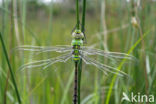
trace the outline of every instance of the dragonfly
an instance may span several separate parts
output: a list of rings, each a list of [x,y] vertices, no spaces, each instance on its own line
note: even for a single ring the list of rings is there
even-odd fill
[[[20,67],[20,69],[29,69],[34,68],[41,67],[41,69],[45,69],[52,65],[53,64],[60,62],[65,62],[72,58],[72,59],[74,62],[75,63],[80,63],[78,62],[82,59],[86,64],[88,64],[92,65],[96,67],[100,70],[107,74],[108,72],[116,74],[117,71],[119,75],[125,75],[127,74],[122,71],[117,70],[117,68],[104,64],[94,59],[89,57],[91,55],[102,56],[107,59],[113,60],[120,59],[124,59],[133,60],[134,58],[134,57],[125,53],[113,52],[105,52],[105,51],[100,49],[96,49],[84,46],[83,42],[84,36],[84,34],[80,31],[82,30],[75,30],[72,34],[72,40],[71,45],[67,45],[49,46],[32,46],[26,45],[20,46],[19,45],[18,50],[25,51],[31,51],[35,53],[35,55],[38,55],[42,53],[51,52],[66,53],[62,55],[54,58],[50,58],[43,60],[34,61],[23,65],[23,66]]]
[[[119,59],[129,59],[129,60],[133,59],[133,56],[124,53],[114,52],[105,52],[104,50],[96,49],[85,46],[84,45],[83,41],[85,37],[82,31],[76,29],[72,34],[72,40],[71,45],[67,45],[51,46],[30,46],[26,45],[18,47],[19,50],[26,51],[31,51],[35,53],[35,55],[38,55],[42,53],[53,52],[63,53],[63,55],[58,56],[54,58],[50,58],[42,60],[35,61],[25,64],[19,68],[21,69],[25,69],[38,68],[45,69],[52,65],[53,64],[60,62],[66,62],[70,59],[72,59],[75,64],[75,71],[74,96],[73,102],[76,104],[77,100],[77,94],[78,76],[78,65],[80,61],[81,60],[82,60],[87,64],[93,65],[106,74],[108,73],[112,73],[120,75],[128,75],[122,71],[121,71],[116,68],[109,65],[104,64],[88,56],[101,56],[105,58],[106,59],[114,60]]]

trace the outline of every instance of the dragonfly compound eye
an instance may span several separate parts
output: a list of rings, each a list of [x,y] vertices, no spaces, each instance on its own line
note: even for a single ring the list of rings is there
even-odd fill
[[[83,39],[84,37],[84,35],[81,31],[79,32],[76,31],[72,33],[72,37],[75,39]]]

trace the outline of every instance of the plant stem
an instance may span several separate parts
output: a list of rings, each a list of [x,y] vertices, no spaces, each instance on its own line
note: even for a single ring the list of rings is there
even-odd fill
[[[107,44],[107,32],[106,19],[106,1],[105,0],[101,0],[101,22],[100,20],[101,24],[101,32],[105,33],[100,35],[105,35],[101,38],[104,38],[102,39],[103,41],[102,42],[103,46],[101,47],[104,47],[105,51],[108,51]]]
[[[81,99],[81,80],[82,66],[82,60],[81,58],[78,66],[78,104],[80,104],[81,100],[80,97]],[[83,6],[82,19],[82,26],[81,30],[84,34],[85,36],[85,18],[86,14],[85,16],[86,12],[86,0],[83,0]],[[86,39],[86,36],[85,37]]]
[[[18,23],[17,16],[17,1],[15,0],[11,1],[13,2],[13,19],[14,23],[13,21],[14,25],[13,23],[14,26],[16,39],[17,39],[17,44],[20,45],[21,45],[19,33]]]
[[[143,70],[144,70],[145,84],[145,91],[147,96],[149,96],[149,90],[148,92],[149,86],[148,75],[147,71],[146,67],[147,69],[146,64],[146,57],[145,46],[145,42],[143,38],[143,32],[145,25],[144,26],[145,22],[144,24],[145,18],[146,16],[144,14],[143,12],[142,16],[141,20],[142,18],[142,25],[139,23],[138,22],[138,27],[137,28],[139,32],[140,36],[141,40],[142,38],[141,44],[141,48],[143,52],[142,52],[141,56],[143,60],[142,61],[144,62],[142,62],[144,66]],[[132,16],[134,16],[139,20],[140,20],[138,14],[137,10],[138,12],[138,6],[136,5],[135,4],[134,0],[132,0],[132,7],[133,11],[132,12]],[[144,13],[145,11],[145,4],[147,4],[146,0],[143,0],[145,1],[141,1],[143,2],[142,6],[143,8]],[[150,104],[148,102],[145,104]]]
[[[76,29],[80,30],[78,29],[80,29],[79,24],[79,0],[76,0],[76,13],[77,17],[76,15],[77,22]]]
[[[5,28],[7,23],[6,14],[3,10],[2,13],[2,28],[1,26],[2,30],[2,33],[5,34],[6,28]],[[1,101],[5,104],[7,103],[6,97],[8,96],[6,94],[7,88],[5,85],[4,90],[4,94],[3,101]],[[3,0],[2,1],[2,8],[6,8],[6,5],[8,3]],[[3,63],[1,63],[3,68],[6,69],[5,66],[6,66],[4,61],[1,62]],[[0,54],[2,55],[2,58],[0,59],[4,60],[5,59],[4,54],[5,53]],[[7,78],[6,80],[6,84],[7,86]],[[3,93],[3,89],[2,92],[0,93]],[[5,36],[5,35],[4,34],[4,36]],[[4,38],[5,40],[5,37]],[[9,74],[8,73],[8,75],[9,75]]]
[[[140,23],[138,29],[139,29],[141,40],[142,38],[141,44],[142,52],[143,50],[142,56],[143,60],[144,70],[145,84],[145,91],[147,96],[149,97],[149,82],[147,70],[146,68],[147,68],[146,64],[147,66],[146,61],[146,51],[145,53],[146,46],[144,45],[146,45],[144,40],[143,37],[143,33],[145,29],[145,23],[146,15],[144,14],[145,10],[146,7],[147,9],[148,2],[147,1],[149,0],[143,0],[142,3],[143,1],[142,8],[143,6],[142,19],[141,17],[142,21],[142,26]],[[148,104],[149,104],[149,102],[145,103]],[[149,10],[148,12],[150,12]]]
[[[145,82],[145,91],[147,96],[149,96],[149,91],[148,93],[149,85],[148,76],[146,66],[146,58],[145,47],[145,43],[143,37],[143,35],[142,30],[140,25],[139,28],[138,28],[140,32],[140,38],[142,39],[141,43],[141,47],[143,51],[142,55],[143,59],[144,70]],[[145,104],[150,104],[148,102]]]
[[[53,29],[52,25],[53,21],[53,12],[52,14],[53,10],[53,1],[51,0],[49,10],[49,25],[48,29],[49,33],[48,35],[48,39],[52,39],[52,33]],[[48,45],[50,45],[51,41],[48,41]]]
[[[80,104],[81,100],[80,98],[81,96],[81,79],[82,67],[82,60],[81,58],[78,66],[78,104]]]
[[[78,95],[77,90],[78,92],[78,64],[79,63],[75,62],[75,73],[74,86],[74,90],[73,103],[76,104],[77,104],[77,99]]]
[[[4,104],[7,104],[7,95],[8,83],[10,75],[10,74],[9,70],[7,73],[7,77],[6,82],[4,93]]]
[[[7,52],[3,39],[1,32],[0,33],[0,38],[2,45],[2,46],[6,59],[9,69],[12,79],[13,84],[15,88],[16,93],[19,104],[21,104],[21,101],[19,93],[17,88],[16,81],[15,80],[13,71],[9,60]]]
[[[85,18],[86,14],[85,16],[86,12],[86,0],[83,0],[83,7],[82,20],[82,26],[81,30],[84,34],[85,30]]]

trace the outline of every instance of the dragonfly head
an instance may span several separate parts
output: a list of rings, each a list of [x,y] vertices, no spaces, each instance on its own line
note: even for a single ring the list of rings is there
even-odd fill
[[[77,29],[72,33],[72,37],[75,39],[83,39],[84,38],[84,34],[80,31],[82,30],[77,30]]]

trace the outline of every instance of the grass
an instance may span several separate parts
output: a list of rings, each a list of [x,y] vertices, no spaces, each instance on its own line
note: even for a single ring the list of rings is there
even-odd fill
[[[146,94],[146,91],[144,75],[144,70],[142,70],[146,67],[142,64],[143,58],[139,55],[142,51],[141,44],[139,43],[136,47],[134,42],[140,42],[140,38],[139,32],[130,25],[131,17],[131,4],[126,2],[125,0],[116,1],[112,0],[106,0],[105,18],[106,20],[107,30],[117,29],[117,31],[109,32],[107,38],[107,47],[109,51],[128,52],[129,48],[131,50],[131,54],[137,58],[138,62],[130,62],[130,64],[121,65],[121,63],[117,64],[113,64],[114,67],[117,67],[127,73],[128,73],[131,78],[116,77],[112,74],[105,76],[104,74],[100,74],[100,78],[98,75],[99,71],[94,67],[87,65],[83,64],[82,68],[81,89],[81,103],[86,104],[102,104],[124,104],[129,104],[126,102],[121,103],[122,92],[126,92],[128,95],[132,92],[137,93]],[[25,60],[17,51],[12,51],[17,45],[17,40],[15,35],[11,36],[11,26],[9,2],[4,2],[5,6],[1,7],[0,11],[0,15],[3,15],[5,17],[0,16],[0,24],[4,24],[0,28],[2,32],[8,55],[12,57],[10,61],[16,82],[19,92],[20,97],[22,100],[23,104],[71,104],[73,96],[73,78],[74,64],[71,60],[66,63],[59,63],[52,66],[45,70],[32,70],[18,71],[18,68],[24,63],[31,61],[32,53],[24,53]],[[30,16],[32,12],[29,11],[30,5],[24,0],[18,4],[18,24],[19,34],[21,44],[30,45],[38,45],[43,46],[48,45],[52,46],[57,45],[70,45],[71,39],[71,32],[75,25],[76,21],[75,13],[65,8],[65,4],[54,4],[44,12],[39,12],[37,8],[35,11],[35,17]],[[155,2],[147,2],[144,8],[146,12],[141,9],[138,10],[138,15],[141,19],[140,18],[140,22],[144,21],[143,32],[144,34],[150,29],[150,33],[144,38],[145,44],[145,61],[149,84],[148,93],[156,96],[156,76],[156,72],[155,70],[156,66],[155,62],[156,62],[155,48],[156,44],[156,29],[155,31],[156,24],[155,20],[156,4]],[[87,12],[86,17],[85,30],[87,37],[87,46],[95,46],[96,48],[100,48],[100,41],[103,45],[103,40],[99,41],[99,36],[101,25],[101,4],[95,0],[91,2],[87,1]],[[0,46],[0,56],[0,93],[0,100],[0,104],[5,102],[4,99],[4,92],[6,95],[6,100],[8,104],[14,104],[18,102],[15,91],[13,90],[14,86],[11,77],[12,76],[8,77],[8,66],[4,52],[3,48]],[[59,55],[51,52],[51,54],[38,56],[37,59],[41,59],[49,57]],[[57,15],[51,13],[56,11],[55,6],[61,8]],[[6,93],[5,91],[5,87],[8,79],[8,87]],[[120,29],[124,24],[128,24],[126,28]],[[146,18],[141,18],[142,14],[144,14]],[[112,64],[111,61],[107,63]],[[13,40],[13,45],[11,41],[11,40]]]
[[[110,87],[108,93],[106,100],[106,104],[109,104],[111,93],[112,93],[112,89],[114,85],[116,78],[117,80],[117,75],[114,75],[112,79]],[[136,43],[131,47],[127,53],[129,55],[130,55],[139,43],[143,40],[145,36],[149,34],[149,32],[148,32],[144,34],[143,37],[136,41]],[[122,70],[121,69],[123,65],[126,61],[126,59],[123,59],[122,61],[117,68],[118,70]]]
[[[8,55],[5,44],[3,38],[2,34],[1,33],[0,31],[0,38],[2,46],[6,59],[9,69],[11,76],[12,80],[15,90],[17,96],[18,102],[20,104],[21,104],[21,100],[18,89],[16,83],[14,75],[13,70],[10,63]]]

